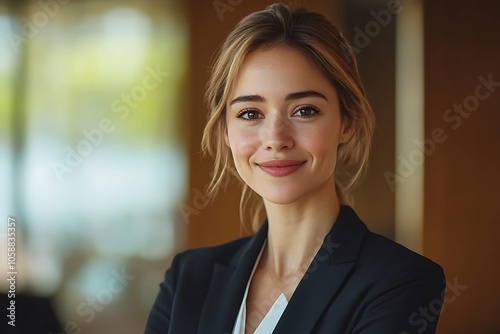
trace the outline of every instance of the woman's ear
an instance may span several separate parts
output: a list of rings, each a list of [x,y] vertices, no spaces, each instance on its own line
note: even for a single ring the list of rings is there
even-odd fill
[[[341,129],[340,133],[339,144],[342,144],[348,142],[352,137],[354,133],[355,129],[355,127],[352,121],[345,119],[342,122]]]

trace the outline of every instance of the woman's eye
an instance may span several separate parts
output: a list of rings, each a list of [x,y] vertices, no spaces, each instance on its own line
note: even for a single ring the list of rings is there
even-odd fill
[[[257,111],[247,110],[248,111],[243,111],[239,113],[237,117],[246,120],[253,120],[261,118],[263,118]]]
[[[293,115],[296,116],[303,118],[309,118],[315,116],[318,112],[318,110],[312,107],[299,107],[301,108],[297,109]]]

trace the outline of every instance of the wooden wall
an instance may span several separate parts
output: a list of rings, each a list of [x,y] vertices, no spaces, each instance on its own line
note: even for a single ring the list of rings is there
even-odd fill
[[[379,24],[373,16],[373,12],[387,11],[387,1],[343,0],[343,6],[344,24],[343,31],[356,53],[360,75],[366,90],[367,95],[376,117],[376,127],[374,135],[367,174],[363,181],[354,193],[354,207],[357,213],[365,222],[371,230],[391,238],[394,238],[395,212],[395,196],[394,189],[389,186],[384,176],[385,171],[394,171],[395,139],[395,27],[396,15],[390,15],[385,18],[387,23],[383,26]],[[367,27],[374,24],[379,27],[376,34],[371,33],[367,34]]]
[[[434,152],[427,157],[425,171],[424,253],[440,263],[444,267],[449,283],[448,296],[438,333],[448,334],[471,333],[479,334],[500,333],[500,107],[500,2],[455,0],[457,1],[425,1],[425,118],[426,138],[430,138],[433,129],[442,128],[447,138],[445,142],[436,145]],[[481,80],[490,78],[497,83],[489,92]],[[462,114],[453,111],[454,106],[464,105]],[[453,292],[454,285],[467,286],[456,288]]]

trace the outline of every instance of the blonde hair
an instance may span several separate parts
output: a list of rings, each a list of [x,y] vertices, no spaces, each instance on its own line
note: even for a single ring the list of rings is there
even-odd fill
[[[374,116],[363,87],[358,71],[354,53],[338,29],[323,15],[303,9],[293,9],[283,4],[273,4],[264,10],[252,13],[240,21],[229,35],[220,49],[212,70],[205,97],[209,109],[208,120],[202,137],[202,149],[215,159],[212,177],[208,190],[209,196],[215,196],[229,175],[233,175],[242,183],[243,187],[240,204],[240,215],[243,220],[245,210],[251,205],[253,210],[253,230],[258,229],[264,217],[263,199],[245,184],[236,171],[229,147],[225,143],[224,134],[226,130],[225,118],[226,106],[230,89],[247,54],[261,47],[286,46],[295,48],[316,64],[321,71],[338,92],[342,120],[354,126],[354,133],[350,140],[339,145],[335,176],[336,190],[341,204],[351,204],[350,192],[362,177],[368,162],[371,139],[375,124]]]

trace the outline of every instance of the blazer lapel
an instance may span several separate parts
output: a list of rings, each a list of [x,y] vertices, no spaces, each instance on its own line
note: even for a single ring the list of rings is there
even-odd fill
[[[248,280],[252,271],[257,257],[267,236],[267,220],[256,234],[250,238],[248,243],[237,252],[231,259],[229,264],[219,263],[215,264],[207,297],[202,308],[198,332],[200,334],[231,334],[233,329],[236,318],[239,311]]]
[[[327,306],[335,297],[354,266],[364,237],[368,229],[350,207],[342,206],[338,217],[334,225],[325,238],[322,246],[311,263],[306,273],[297,287],[273,333],[277,334],[300,333],[311,333],[314,326]]]

